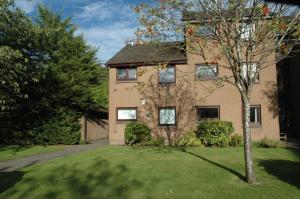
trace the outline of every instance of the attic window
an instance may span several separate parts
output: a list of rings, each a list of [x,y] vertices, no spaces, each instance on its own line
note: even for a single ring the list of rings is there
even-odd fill
[[[117,80],[120,81],[125,81],[136,80],[137,78],[136,72],[136,68],[135,68],[129,67],[131,68],[117,68]]]

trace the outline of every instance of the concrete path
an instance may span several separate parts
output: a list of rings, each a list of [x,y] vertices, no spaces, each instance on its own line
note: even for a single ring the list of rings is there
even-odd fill
[[[0,172],[7,171],[13,171],[39,163],[48,161],[57,158],[66,156],[77,153],[94,149],[108,145],[108,141],[106,139],[102,139],[94,142],[90,144],[82,145],[77,145],[67,146],[63,149],[59,151],[40,154],[30,156],[22,158],[17,158],[17,159],[0,162]]]

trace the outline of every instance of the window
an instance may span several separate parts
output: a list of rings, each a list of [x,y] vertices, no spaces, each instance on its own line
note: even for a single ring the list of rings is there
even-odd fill
[[[176,108],[174,107],[161,107],[163,108],[159,108],[159,125],[176,125]]]
[[[248,40],[249,40],[251,35],[252,37],[254,36],[255,26],[252,24],[247,23],[243,23],[241,29],[242,27],[241,34],[241,39]]]
[[[198,64],[196,64],[196,78],[202,80],[216,79],[218,74],[218,69],[217,65]]]
[[[175,66],[169,66],[163,69],[159,69],[159,83],[162,84],[162,85],[175,83]]]
[[[213,27],[212,26],[202,25],[203,26],[199,26],[196,31],[196,34],[199,36],[212,36],[214,33],[215,32]]]
[[[261,125],[261,109],[260,105],[252,105],[254,106],[250,106],[250,127],[260,127]]]
[[[137,108],[117,108],[117,120],[120,121],[135,121],[137,118]]]
[[[254,78],[255,75],[255,77],[254,82],[257,83],[259,82],[259,72],[257,68],[257,65],[256,64],[252,64],[252,66],[248,64],[248,66],[245,62],[243,65],[242,71],[243,69],[242,73],[243,71],[243,76],[245,79],[249,79],[247,78],[250,77],[250,80]]]
[[[124,81],[129,80],[135,80],[137,79],[136,72],[137,69],[135,68],[117,68],[117,80],[119,81],[126,80]]]
[[[197,110],[197,116],[199,121],[202,120],[219,120],[219,106],[216,106],[212,107],[198,107]]]

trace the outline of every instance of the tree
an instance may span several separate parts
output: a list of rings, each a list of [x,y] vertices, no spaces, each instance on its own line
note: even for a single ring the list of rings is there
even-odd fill
[[[0,96],[1,110],[0,117],[1,127],[0,132],[1,142],[11,142],[28,141],[32,143],[73,143],[79,140],[79,119],[84,115],[97,122],[101,122],[100,113],[106,111],[107,103],[107,95],[102,90],[107,81],[107,72],[105,68],[102,68],[96,57],[96,49],[86,44],[81,35],[75,37],[76,26],[72,24],[70,18],[65,19],[42,6],[39,7],[39,15],[35,21],[26,16],[23,12],[15,7],[14,1],[1,1],[0,42],[1,42],[0,51],[1,55],[0,60],[0,87],[1,85]],[[57,138],[64,138],[70,134],[70,140]]]
[[[27,98],[28,95],[24,89],[27,85],[37,83],[41,77],[41,72],[43,69],[43,64],[46,59],[42,43],[38,43],[37,41],[41,40],[44,35],[42,30],[31,22],[24,14],[22,11],[15,7],[15,4],[13,0],[1,0],[0,3],[0,107],[1,111],[6,111],[14,108],[16,100],[22,98]]]
[[[259,71],[277,62],[287,56],[295,44],[299,42],[299,10],[296,8],[274,3],[268,4],[261,0],[228,0],[230,1],[215,0],[187,1],[181,0],[162,0],[153,5],[141,4],[134,9],[139,15],[140,26],[136,32],[138,44],[147,42],[158,43],[169,41],[181,41],[185,44],[175,46],[189,53],[199,55],[207,63],[217,63],[221,60],[226,60],[227,64],[218,66],[231,70],[231,75],[225,75],[219,76],[219,79],[227,83],[234,85],[240,94],[243,108],[243,125],[244,147],[245,166],[247,182],[252,184],[256,182],[253,167],[251,140],[251,134],[249,126],[250,120],[250,106],[249,101],[252,89],[256,81]],[[174,45],[180,43],[174,42]]]

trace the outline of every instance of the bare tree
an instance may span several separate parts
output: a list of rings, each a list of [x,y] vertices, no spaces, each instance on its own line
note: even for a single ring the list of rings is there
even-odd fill
[[[259,71],[267,67],[275,64],[288,55],[294,45],[299,42],[299,9],[296,7],[289,7],[285,5],[273,3],[267,3],[262,0],[161,0],[151,4],[141,4],[134,9],[139,15],[140,26],[136,32],[137,38],[137,43],[151,42],[158,43],[169,41],[180,41],[185,44],[176,46],[190,54],[195,54],[201,56],[206,63],[218,63],[224,59],[226,64],[218,66],[228,69],[231,75],[219,75],[219,79],[235,86],[240,93],[243,110],[243,126],[244,148],[245,166],[247,182],[252,184],[256,182],[253,168],[253,164],[250,127],[250,98],[252,89],[257,79]],[[175,42],[174,45],[181,43]]]

